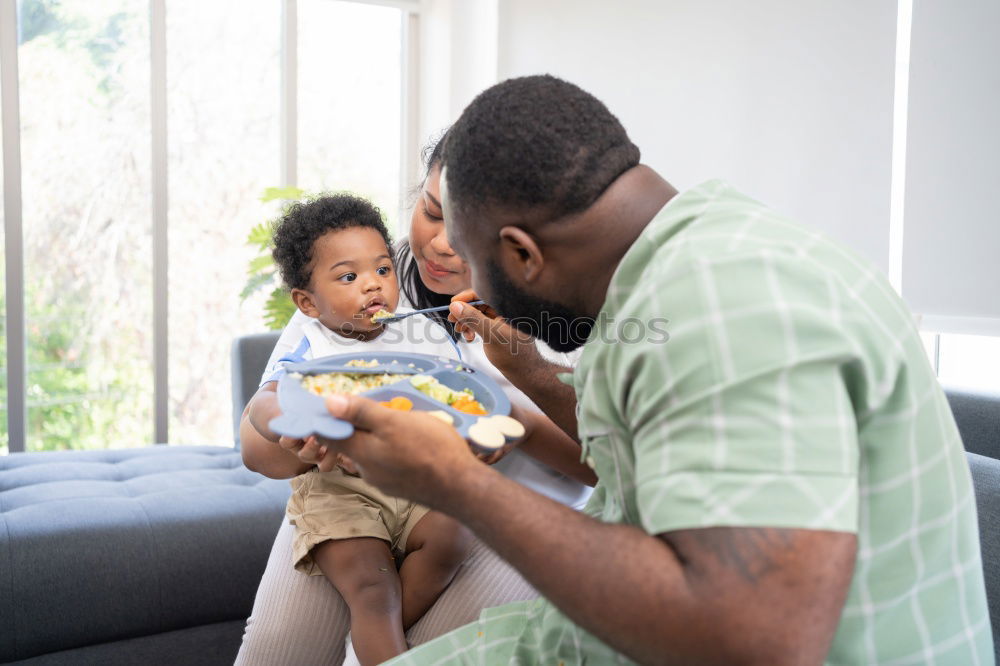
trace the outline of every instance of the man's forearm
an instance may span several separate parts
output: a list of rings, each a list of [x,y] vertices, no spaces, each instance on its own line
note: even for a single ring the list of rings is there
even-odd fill
[[[852,575],[857,540],[853,534],[805,530],[779,530],[764,528],[710,528],[685,530],[654,536],[630,525],[603,523],[539,495],[483,466],[449,487],[441,507],[467,525],[574,622],[639,663],[755,663],[784,664],[821,663],[832,640]]]
[[[466,441],[446,424],[426,414],[400,413],[358,396],[337,396],[326,399],[330,414],[355,424],[355,435],[344,440],[323,440],[329,451],[355,460],[365,479],[394,496],[404,497],[451,515],[467,525],[572,620],[628,656],[646,663],[741,663],[804,664],[821,663],[833,639],[851,581],[858,542],[853,533],[828,530],[743,526],[669,527],[667,523],[645,527],[606,523],[576,512],[506,478],[471,455]],[[655,502],[656,485],[644,486],[642,502]],[[303,449],[299,456],[322,464],[322,456]],[[607,501],[627,501],[612,484]],[[651,518],[640,508],[627,506],[627,515],[639,510],[639,518]],[[659,505],[659,516],[670,516],[668,507]],[[660,499],[670,503],[669,492]]]
[[[687,622],[665,623],[669,616],[694,618],[690,611],[693,601],[684,581],[680,564],[668,545],[632,526],[605,524],[533,492],[485,467],[475,480],[461,484],[461,488],[448,502],[447,510],[464,523],[575,622],[625,654],[641,662],[661,661],[672,649],[683,655]],[[681,630],[676,633],[664,633],[664,627],[671,624]]]

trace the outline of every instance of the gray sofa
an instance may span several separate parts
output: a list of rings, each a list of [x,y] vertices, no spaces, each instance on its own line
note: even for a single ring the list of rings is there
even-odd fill
[[[242,467],[238,450],[231,447],[158,446],[127,450],[16,454],[0,458],[0,662],[39,665],[75,664],[212,665],[231,664],[289,491],[287,482],[266,479]],[[1000,633],[1000,396],[949,391],[949,399],[967,448],[977,495],[984,563],[995,636]],[[277,334],[264,334],[237,339],[233,347],[234,434],[242,407],[255,389]]]
[[[975,488],[980,532],[980,541],[991,622],[995,644],[996,663],[1000,664],[1000,394],[988,394],[948,389],[948,398],[965,446]]]
[[[288,482],[267,479],[246,469],[234,448],[161,446],[127,450],[16,454],[0,459],[0,628],[0,660],[28,664],[231,664],[274,536],[281,520],[288,491]]]
[[[288,481],[270,480],[243,467],[238,449],[231,446],[152,446],[135,449],[14,454],[0,458],[0,662],[37,665],[76,664],[211,665],[232,664],[289,492]],[[233,346],[234,420],[255,388],[277,334],[266,334],[238,339]]]

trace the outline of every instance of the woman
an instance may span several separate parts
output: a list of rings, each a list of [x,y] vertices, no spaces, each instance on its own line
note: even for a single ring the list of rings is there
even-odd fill
[[[310,577],[292,568],[291,539],[294,528],[287,521],[280,527],[250,616],[236,663],[242,665],[339,664],[344,656],[344,643],[349,625],[348,607],[324,577]],[[547,365],[532,345],[519,347],[517,356],[502,341],[492,340],[488,347],[480,340],[461,335],[443,312],[437,318],[457,340],[464,359],[496,380],[519,410],[519,416],[532,420],[533,427],[551,435],[545,440],[552,443],[529,453],[579,480],[570,479],[515,449],[495,465],[502,473],[562,503],[580,507],[590,492],[582,482],[594,483],[593,473],[579,462],[579,447],[535,408],[531,400],[493,366],[499,365],[516,378],[518,369],[532,365],[532,374],[537,377],[539,365]],[[396,261],[403,297],[417,309],[448,304],[456,294],[467,300],[471,280],[467,266],[449,247],[445,234],[439,194],[442,138],[431,150],[425,151],[426,174],[412,215],[409,239],[398,246]],[[467,561],[434,606],[406,634],[411,645],[422,643],[477,618],[483,608],[535,597],[537,593],[515,571],[478,541]],[[273,352],[264,377],[270,376],[273,364],[298,344],[305,316],[297,313],[286,327]],[[539,384],[528,381],[521,383],[530,391]],[[554,375],[557,366],[549,366],[545,375]]]

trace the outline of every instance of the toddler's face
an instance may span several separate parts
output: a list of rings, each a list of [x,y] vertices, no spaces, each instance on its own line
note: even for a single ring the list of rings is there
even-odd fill
[[[395,312],[399,296],[398,285],[389,250],[380,234],[372,228],[355,227],[326,233],[316,241],[313,248],[310,286],[308,290],[293,290],[293,298],[304,313],[319,320],[328,328],[347,336],[365,338],[370,333],[380,331],[381,325],[372,323],[371,316],[383,308]]]

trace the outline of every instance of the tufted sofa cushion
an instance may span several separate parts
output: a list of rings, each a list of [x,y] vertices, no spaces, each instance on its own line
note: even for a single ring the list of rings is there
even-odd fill
[[[950,387],[946,392],[956,423],[967,451],[991,458],[1000,459],[1000,392],[973,391]]]
[[[233,448],[156,446],[137,449],[16,454],[0,458],[0,628],[0,661],[26,658],[45,653],[246,618],[289,492],[288,481],[271,480],[246,469]]]

